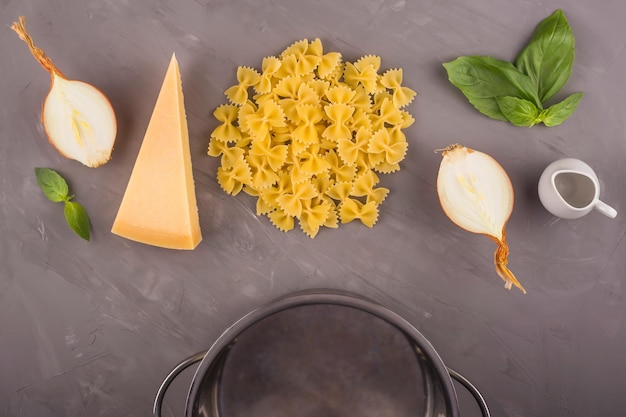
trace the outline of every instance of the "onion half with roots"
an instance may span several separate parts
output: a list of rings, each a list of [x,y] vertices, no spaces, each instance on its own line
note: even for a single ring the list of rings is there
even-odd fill
[[[514,201],[514,190],[509,177],[501,165],[489,155],[454,143],[442,151],[442,158],[437,179],[437,190],[440,202],[444,212],[456,225],[470,232],[486,235],[498,245],[494,254],[494,261],[497,274],[505,281],[505,288],[510,289],[514,286],[526,293],[524,288],[508,268],[508,259],[509,249],[506,239],[505,227],[512,213]]]
[[[117,123],[114,111],[108,99],[100,90],[85,82],[67,79],[40,48],[36,47],[25,26],[25,19],[22,15],[11,27],[28,46],[32,54],[42,66],[51,76],[51,88],[44,102],[42,112],[42,122],[49,141],[63,156],[77,161],[87,166],[95,168],[107,162],[110,158],[113,148],[117,132]]]

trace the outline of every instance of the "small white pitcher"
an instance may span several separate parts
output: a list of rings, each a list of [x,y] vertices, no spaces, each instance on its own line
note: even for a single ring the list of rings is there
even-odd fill
[[[575,219],[584,216],[594,209],[611,218],[615,218],[617,214],[616,210],[599,199],[600,187],[597,176],[591,167],[583,161],[572,158],[566,158],[555,161],[546,167],[540,178],[538,187],[539,197],[544,207],[550,212],[556,216],[567,219]]]

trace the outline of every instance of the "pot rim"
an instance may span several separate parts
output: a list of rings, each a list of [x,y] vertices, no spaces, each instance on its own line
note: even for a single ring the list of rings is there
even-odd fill
[[[244,315],[221,333],[208,350],[194,374],[187,397],[185,415],[191,417],[194,400],[197,396],[203,380],[211,372],[217,361],[219,366],[223,365],[224,353],[242,332],[264,318],[287,309],[309,305],[328,304],[355,308],[371,314],[384,320],[404,332],[419,349],[417,353],[424,357],[425,361],[430,367],[441,389],[446,410],[450,413],[450,417],[459,417],[457,394],[450,376],[444,362],[431,344],[414,326],[401,316],[379,303],[369,298],[351,292],[327,289],[313,289],[289,293],[274,299]],[[213,371],[213,376],[220,373]]]

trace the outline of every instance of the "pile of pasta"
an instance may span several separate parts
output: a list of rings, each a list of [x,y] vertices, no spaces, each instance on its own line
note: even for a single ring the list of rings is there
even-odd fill
[[[303,232],[313,239],[322,227],[337,228],[339,224],[359,220],[370,228],[377,222],[379,207],[390,190],[378,186],[379,175],[398,171],[407,151],[407,139],[402,130],[414,124],[414,118],[403,108],[414,100],[416,92],[402,85],[403,74],[401,69],[391,69],[380,74],[381,57],[368,55],[353,63],[343,61],[339,52],[324,52],[321,41],[304,39],[289,46],[278,56],[270,56],[263,59],[260,71],[247,67],[237,67],[237,84],[224,91],[230,103],[215,108],[214,115],[220,123],[211,133],[208,154],[222,159],[217,171],[218,184],[227,194],[236,195],[242,191],[257,198],[256,215],[266,215],[274,226],[283,231],[293,230],[296,220]]]

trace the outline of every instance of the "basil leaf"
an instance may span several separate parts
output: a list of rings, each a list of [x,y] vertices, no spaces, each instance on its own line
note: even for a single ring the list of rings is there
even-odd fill
[[[515,97],[508,96],[506,97],[500,97],[496,99],[501,112],[511,123],[517,126],[531,127],[538,122],[539,110],[533,103],[526,100]]]
[[[86,211],[83,206],[76,202],[68,201],[65,204],[64,210],[65,218],[68,224],[79,236],[88,241],[90,238],[90,221]]]
[[[551,106],[543,111],[539,116],[545,125],[550,127],[560,125],[573,114],[584,94],[580,92],[571,95],[562,101]]]
[[[554,96],[566,83],[571,75],[574,58],[575,41],[572,30],[562,10],[558,9],[550,16],[546,18],[537,26],[529,43],[520,53],[515,61],[515,66],[523,73],[529,76],[536,86],[537,95],[542,103]]]
[[[482,113],[492,118],[500,120],[509,120],[500,112],[496,97],[510,96],[522,98],[534,103],[540,109],[541,103],[536,95],[536,90],[530,78],[516,69],[511,63],[488,56],[463,56],[443,64],[447,72],[449,80],[455,87],[459,88],[473,106]]]
[[[478,110],[483,114],[493,119],[504,121],[509,121],[502,113],[498,105],[496,98],[481,98],[471,97],[466,95],[466,97],[471,104]]]
[[[59,202],[68,200],[68,194],[69,190],[66,182],[56,171],[46,168],[35,168],[35,172],[37,181],[45,196],[50,200],[54,202]]]

